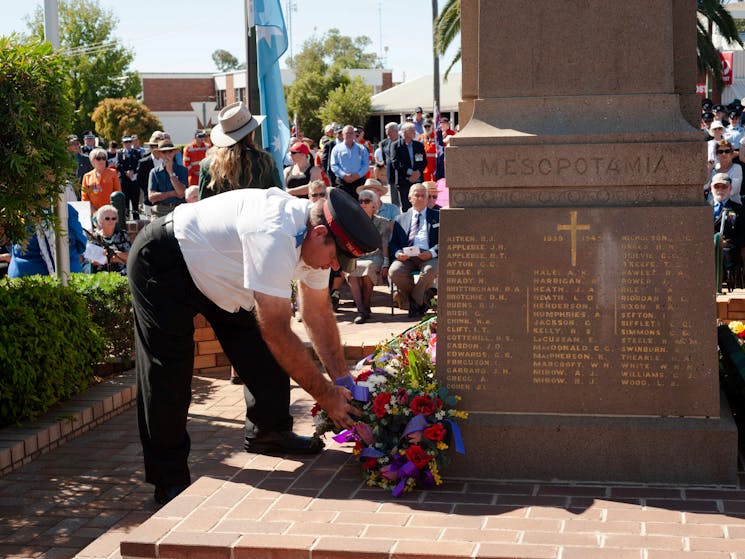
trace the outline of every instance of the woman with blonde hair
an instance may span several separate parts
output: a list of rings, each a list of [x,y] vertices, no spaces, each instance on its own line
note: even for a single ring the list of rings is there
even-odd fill
[[[210,139],[214,148],[200,164],[199,189],[199,199],[239,188],[269,188],[273,186],[281,186],[281,180],[272,156],[254,144],[254,133],[265,117],[260,115],[252,115],[247,106],[238,101],[223,108],[218,115],[219,124],[212,129]]]
[[[108,153],[102,148],[95,148],[90,152],[89,159],[94,168],[82,177],[81,196],[81,200],[90,202],[91,212],[92,216],[102,206],[110,203],[111,193],[122,191],[117,170],[113,168],[108,167]]]
[[[252,115],[247,106],[240,101],[223,107],[218,116],[218,125],[213,128],[210,135],[212,147],[200,164],[199,185],[199,200],[224,192],[241,188],[256,188],[267,189],[274,186],[281,187],[281,178],[271,155],[254,144],[254,133],[266,116],[261,115]],[[231,366],[230,382],[237,385],[243,382]]]

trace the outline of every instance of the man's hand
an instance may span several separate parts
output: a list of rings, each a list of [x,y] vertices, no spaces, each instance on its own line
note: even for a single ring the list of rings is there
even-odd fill
[[[413,184],[414,183],[419,179],[421,175],[420,171],[416,170],[412,171],[412,172],[409,177],[409,181]]]
[[[356,422],[352,416],[360,417],[362,413],[360,410],[351,404],[352,400],[351,392],[346,388],[338,386],[331,386],[327,394],[322,398],[318,399],[318,403],[327,413],[329,417],[337,427],[348,429],[352,429]]]
[[[348,183],[351,183],[359,179],[359,175],[355,173],[351,173],[344,176],[343,180]]]
[[[421,251],[417,257],[420,261],[424,262],[432,259],[432,253],[428,251]]]
[[[403,253],[403,251],[401,251],[396,254],[396,259],[403,262],[409,259],[409,256]]]

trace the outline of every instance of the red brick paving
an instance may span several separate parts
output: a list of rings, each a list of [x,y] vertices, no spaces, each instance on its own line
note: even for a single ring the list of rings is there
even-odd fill
[[[172,503],[159,509],[152,500],[152,487],[144,483],[134,410],[130,408],[0,478],[0,557],[87,558],[146,557],[252,559],[426,559],[438,557],[508,559],[745,559],[745,483],[733,487],[484,481],[474,482],[448,480],[442,487],[393,499],[386,492],[361,485],[358,468],[345,449],[333,443],[317,458],[296,460],[251,455],[242,451],[243,402],[241,387],[227,383],[227,373],[196,376],[189,425],[193,441],[191,465],[195,483]],[[348,320],[340,322],[343,339],[361,355],[363,345],[371,345],[408,324],[399,313],[396,323],[374,323],[356,327]],[[293,409],[300,431],[311,430],[308,412],[311,402],[300,389],[293,389]],[[353,318],[343,307],[339,317]]]

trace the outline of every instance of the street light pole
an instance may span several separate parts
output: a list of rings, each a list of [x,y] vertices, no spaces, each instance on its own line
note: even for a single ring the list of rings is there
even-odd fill
[[[68,232],[68,207],[64,187],[57,197],[56,204],[56,213],[59,220],[58,232],[55,236],[55,249],[56,253],[55,266],[57,275],[63,285],[67,286],[70,275],[69,241]],[[45,40],[51,43],[55,50],[59,50],[60,46],[59,29],[59,17],[58,0],[44,0],[44,32]]]
[[[438,15],[438,0],[432,0],[432,32],[433,54],[433,95],[435,115],[433,117],[439,118],[440,106],[440,87],[439,64],[439,58],[437,46],[435,38],[435,26]],[[438,126],[436,122],[434,126]]]

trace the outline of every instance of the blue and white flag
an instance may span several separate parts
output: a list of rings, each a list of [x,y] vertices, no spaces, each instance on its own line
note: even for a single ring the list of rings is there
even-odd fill
[[[272,154],[281,179],[284,159],[288,148],[290,135],[289,122],[279,66],[279,60],[288,48],[288,41],[283,13],[279,0],[248,0],[249,9],[248,14],[253,16],[253,21],[249,20],[249,24],[254,23],[256,31],[257,69],[261,110],[267,117],[262,127],[262,140],[264,148]]]

